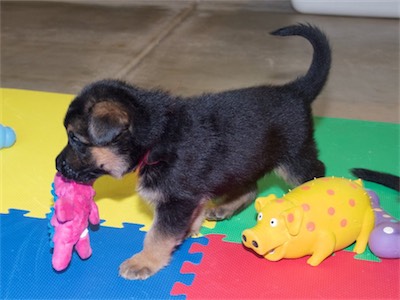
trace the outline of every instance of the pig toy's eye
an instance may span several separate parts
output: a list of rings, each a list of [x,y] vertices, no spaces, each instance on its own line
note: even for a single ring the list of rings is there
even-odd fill
[[[273,218],[270,220],[270,225],[271,227],[275,227],[279,224],[278,223],[277,219]]]
[[[257,220],[260,221],[263,219],[263,214],[260,212],[257,217]]]

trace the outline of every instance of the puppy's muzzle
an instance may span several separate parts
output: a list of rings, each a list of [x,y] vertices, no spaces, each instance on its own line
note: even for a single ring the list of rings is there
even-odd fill
[[[82,166],[78,169],[72,168],[65,157],[66,156],[62,153],[56,157],[56,167],[57,171],[61,173],[65,178],[78,182],[83,183],[91,183],[100,176],[105,174],[105,172],[99,169],[95,169],[88,166]]]
[[[65,178],[76,180],[78,177],[78,172],[74,171],[69,165],[66,160],[64,155],[62,153],[58,155],[56,159],[56,167],[57,171],[61,173]]]

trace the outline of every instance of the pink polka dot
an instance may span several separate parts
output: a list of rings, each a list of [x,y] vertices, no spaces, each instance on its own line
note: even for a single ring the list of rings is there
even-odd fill
[[[311,232],[315,230],[315,223],[312,222],[308,222],[306,226],[307,230]]]
[[[347,225],[347,220],[346,219],[342,219],[340,223],[341,228],[342,227],[346,227]]]
[[[294,216],[291,212],[289,215],[288,213],[287,219],[289,223],[292,223],[294,220]]]
[[[309,186],[304,186],[300,189],[305,190],[309,190],[312,188]]]
[[[284,201],[284,199],[280,198],[275,200],[277,201],[275,202],[279,203],[283,203]]]
[[[358,187],[358,185],[354,183],[350,183],[350,186],[355,189],[359,188]]]
[[[303,206],[302,207],[303,211],[309,211],[310,209],[310,205],[305,203],[301,205]]]
[[[328,177],[324,177],[323,176],[322,181],[328,181],[331,179]]]
[[[328,191],[327,189],[327,194],[333,196],[335,194],[334,190],[329,189]]]
[[[332,216],[335,214],[335,209],[333,207],[329,207],[328,209],[328,213],[331,217]]]
[[[354,199],[350,199],[349,201],[349,205],[352,207],[353,207],[357,204],[356,203]]]

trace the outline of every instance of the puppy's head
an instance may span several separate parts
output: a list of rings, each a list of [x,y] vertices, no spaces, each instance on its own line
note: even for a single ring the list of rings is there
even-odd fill
[[[64,177],[80,182],[90,182],[102,175],[107,174],[116,177],[121,177],[135,168],[144,154],[144,149],[135,142],[133,123],[134,111],[129,106],[129,95],[125,94],[122,87],[108,86],[104,83],[89,87],[73,100],[67,112],[64,123],[68,137],[68,143],[58,156],[56,160],[56,168]]]

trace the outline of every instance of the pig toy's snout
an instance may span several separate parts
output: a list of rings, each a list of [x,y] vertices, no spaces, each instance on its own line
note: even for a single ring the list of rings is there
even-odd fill
[[[242,234],[242,241],[245,246],[254,250],[258,248],[259,246],[259,242],[258,244],[257,238],[253,231],[249,230],[245,230]]]
[[[247,239],[245,235],[243,233],[242,238],[243,242],[247,242]]]
[[[258,244],[254,239],[251,243],[253,247],[258,248]],[[242,238],[245,243],[247,242],[247,238],[245,234],[244,235],[243,233]]]
[[[252,241],[252,245],[256,248],[258,248],[258,243],[256,241]]]

